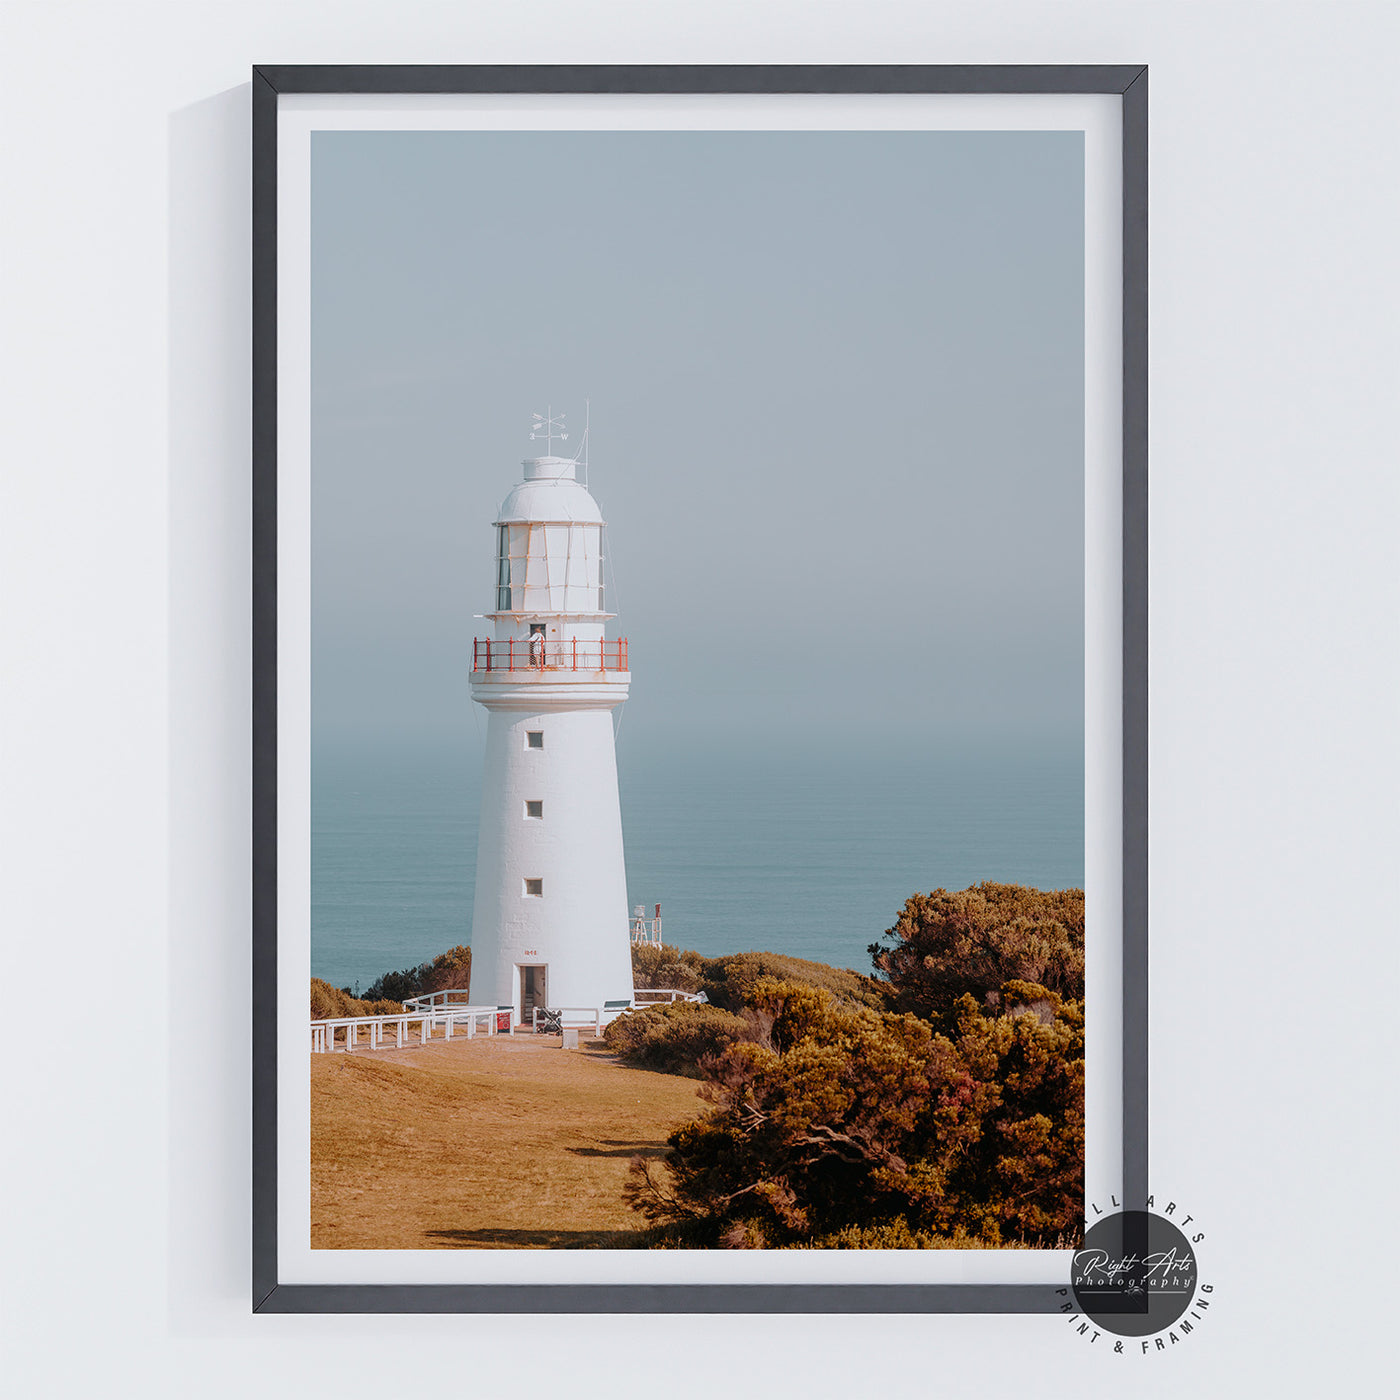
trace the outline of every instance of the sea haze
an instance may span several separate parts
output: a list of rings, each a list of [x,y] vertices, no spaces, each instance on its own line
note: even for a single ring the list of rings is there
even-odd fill
[[[911,892],[993,879],[1059,887],[1083,883],[1084,571],[1084,140],[1078,131],[341,132],[317,132],[312,143],[311,729],[313,753],[313,972],[352,987],[468,940],[471,927],[483,716],[470,697],[471,638],[489,633],[497,507],[541,445],[527,438],[532,413],[565,410],[571,455],[589,422],[586,480],[606,519],[608,635],[628,637],[634,679],[619,725],[618,759],[630,903],[662,904],[666,940],[710,954],[768,949],[860,968]]]
[[[662,904],[665,941],[709,955],[763,949],[869,971],[868,945],[893,924],[908,894],[993,880],[1056,888],[1083,885],[1083,751],[1078,742],[1024,741],[1009,745],[942,743],[920,754],[887,749],[858,754],[836,744],[783,754],[630,746],[623,732],[618,755],[629,903]],[[413,965],[470,939],[480,791],[480,745],[446,739],[436,742],[319,745],[313,756],[311,972],[337,985],[366,987],[383,972]]]

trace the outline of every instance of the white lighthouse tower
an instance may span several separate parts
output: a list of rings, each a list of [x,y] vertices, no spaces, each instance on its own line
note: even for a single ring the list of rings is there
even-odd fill
[[[510,1006],[527,1022],[533,1007],[603,1009],[633,999],[629,928],[612,712],[629,694],[627,640],[606,638],[603,579],[604,522],[595,500],[576,478],[574,460],[548,455],[523,462],[524,478],[504,499],[496,523],[494,634],[474,641],[471,697],[489,711],[472,924],[471,1004]],[[545,417],[540,432],[550,446],[558,423]]]

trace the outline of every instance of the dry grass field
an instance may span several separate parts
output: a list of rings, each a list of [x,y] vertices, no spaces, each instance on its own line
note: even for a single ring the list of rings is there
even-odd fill
[[[626,1248],[635,1243],[642,1220],[620,1198],[630,1158],[662,1153],[668,1133],[700,1112],[697,1081],[620,1066],[597,1040],[564,1052],[557,1036],[456,1038],[412,1049],[311,1055],[312,1248]]]

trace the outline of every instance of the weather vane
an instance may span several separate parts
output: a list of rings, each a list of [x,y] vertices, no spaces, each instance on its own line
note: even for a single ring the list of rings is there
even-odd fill
[[[552,455],[552,442],[556,436],[562,441],[567,442],[568,434],[564,429],[565,414],[552,415],[552,406],[547,406],[546,415],[532,414],[532,429],[528,436],[532,441],[542,437],[546,442],[546,455]]]

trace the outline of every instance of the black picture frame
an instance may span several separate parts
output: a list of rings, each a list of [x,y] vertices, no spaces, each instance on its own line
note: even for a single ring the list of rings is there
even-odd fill
[[[278,969],[277,688],[278,688],[277,476],[278,98],[288,94],[1114,94],[1122,100],[1122,1182],[1128,1200],[1145,1200],[1148,1190],[1147,148],[1148,75],[1146,65],[1053,66],[260,66],[252,69],[252,265],[253,744],[252,1309],[260,1313],[1058,1313],[1065,1297],[1051,1285],[917,1284],[833,1285],[285,1285],[278,1280],[277,968]]]

